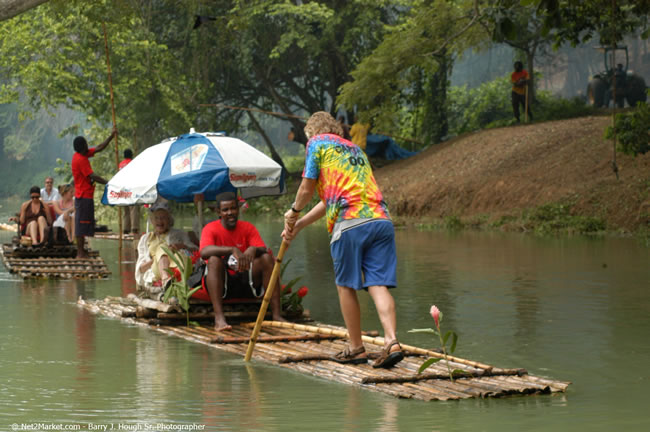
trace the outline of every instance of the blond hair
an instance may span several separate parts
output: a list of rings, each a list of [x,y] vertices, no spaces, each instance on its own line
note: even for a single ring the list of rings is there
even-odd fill
[[[328,112],[320,111],[311,115],[306,124],[304,131],[307,137],[310,138],[313,136],[321,134],[329,133],[343,136],[343,130],[341,124],[332,116]]]

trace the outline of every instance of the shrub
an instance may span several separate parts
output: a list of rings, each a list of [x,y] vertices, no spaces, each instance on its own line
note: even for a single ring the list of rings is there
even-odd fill
[[[619,114],[616,115],[614,125],[607,128],[605,134],[605,139],[612,139],[615,131],[618,142],[616,149],[622,153],[635,156],[639,154],[644,154],[650,150],[650,108],[647,104],[639,102],[633,111]]]

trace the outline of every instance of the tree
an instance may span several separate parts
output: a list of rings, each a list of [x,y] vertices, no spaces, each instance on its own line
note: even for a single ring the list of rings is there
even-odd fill
[[[643,38],[650,36],[649,20],[650,10],[650,0],[593,0],[589,1],[573,0],[529,0],[525,3],[534,4],[546,14],[545,23],[545,30],[553,33],[557,43],[568,42],[574,46],[588,41],[598,35],[601,45],[613,45],[621,41],[627,34],[640,32]]]
[[[128,141],[150,145],[165,137],[187,131],[191,122],[193,105],[190,95],[197,95],[196,85],[185,65],[169,47],[175,44],[182,46],[183,24],[174,19],[173,13],[167,15],[165,8],[175,3],[162,1],[122,1],[118,4],[105,0],[90,3],[72,0],[62,5],[52,2],[0,24],[0,48],[4,54],[0,59],[0,69],[6,81],[0,90],[0,102],[16,102],[24,113],[41,108],[52,110],[62,106],[85,114],[91,140],[96,133],[102,140],[111,121],[111,115],[102,22],[107,22],[111,61],[119,128],[124,146],[130,145]],[[116,168],[111,154],[103,153],[99,158],[99,172],[114,172]],[[79,123],[63,132],[82,133]],[[153,31],[164,27],[169,33],[159,34]]]
[[[200,55],[220,59],[220,65],[209,72],[210,81],[220,83],[207,102],[217,105],[229,101],[235,105],[285,113],[296,134],[296,141],[307,143],[303,131],[304,119],[297,118],[296,114],[305,116],[315,111],[326,110],[334,114],[336,110],[334,104],[340,86],[349,79],[349,74],[356,64],[380,42],[384,23],[390,22],[396,14],[395,7],[385,1],[363,0],[350,1],[334,0],[303,2],[290,2],[275,0],[235,1],[223,21],[218,21],[217,32],[197,34],[206,50]],[[212,10],[208,11],[214,16],[220,16]],[[231,115],[242,116],[242,112]]]
[[[478,23],[483,16],[478,1],[460,1],[456,2],[438,1],[410,1],[403,20],[389,28],[389,32],[381,43],[370,55],[363,59],[351,74],[353,80],[343,84],[337,103],[345,107],[357,106],[361,112],[361,121],[371,121],[378,130],[395,131],[405,118],[397,116],[403,106],[408,106],[408,111],[422,111],[422,115],[411,121],[420,123],[419,127],[411,127],[429,142],[438,142],[446,133],[446,93],[448,76],[454,57],[460,55],[468,46],[478,46],[485,35]],[[406,117],[414,118],[407,112]]]
[[[38,6],[43,3],[44,3],[50,0],[0,0],[0,21],[7,20],[28,10]]]

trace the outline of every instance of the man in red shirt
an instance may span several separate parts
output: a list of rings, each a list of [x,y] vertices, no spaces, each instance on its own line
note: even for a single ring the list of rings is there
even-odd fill
[[[118,133],[114,127],[111,135],[97,147],[89,148],[86,140],[83,136],[79,136],[74,139],[73,144],[75,152],[72,159],[71,166],[75,187],[75,232],[77,244],[77,258],[87,258],[88,254],[84,248],[85,236],[94,236],[94,198],[95,182],[102,184],[107,184],[106,180],[93,172],[89,159],[99,152],[105,149],[114,136]]]
[[[124,234],[133,233],[135,236],[139,231],[139,207],[136,205],[132,206],[127,206],[123,207],[124,213],[124,223],[123,230]],[[133,158],[133,153],[131,149],[126,149],[123,154],[124,158],[118,165],[118,169],[121,170],[131,162]]]
[[[528,85],[529,75],[527,71],[523,67],[523,63],[517,60],[514,64],[515,71],[511,75],[511,81],[513,85],[511,94],[511,98],[514,114],[514,115],[518,124],[520,121],[520,117],[519,106],[520,104],[525,111],[527,109],[528,118],[532,121],[533,117],[530,108],[530,101],[526,102],[526,86]]]
[[[204,298],[206,290],[214,309],[215,317],[215,330],[219,331],[231,328],[226,321],[221,302],[225,298],[261,298],[271,278],[275,260],[268,251],[257,229],[251,223],[238,220],[239,206],[236,195],[232,191],[218,195],[217,202],[220,219],[209,223],[202,230],[200,245],[201,258],[207,262],[207,273],[204,279],[204,288],[195,293],[195,297]],[[275,289],[270,303],[274,321],[285,321],[281,316],[280,289]]]

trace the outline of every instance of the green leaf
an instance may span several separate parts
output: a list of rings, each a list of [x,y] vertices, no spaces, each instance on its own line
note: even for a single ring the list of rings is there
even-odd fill
[[[458,337],[456,333],[454,332],[452,332],[452,342],[450,350],[450,353],[454,354],[452,353],[455,351],[457,343]]]
[[[194,321],[189,321],[189,324],[196,327],[200,327],[200,324],[198,322]]]
[[[421,373],[425,370],[430,366],[435,363],[441,360],[440,358],[430,358],[423,362],[422,364],[419,368],[417,373]]]
[[[456,375],[467,376],[471,376],[471,374],[461,369],[454,369],[452,372],[452,376],[458,376]]]
[[[452,332],[453,331],[447,331],[447,332],[444,336],[442,342],[444,347],[445,346],[447,345],[448,338],[451,336]]]

